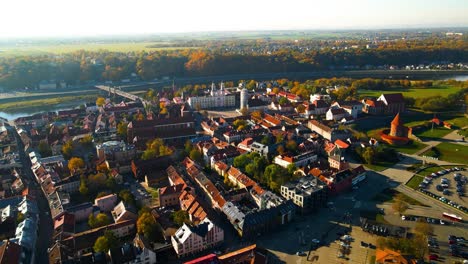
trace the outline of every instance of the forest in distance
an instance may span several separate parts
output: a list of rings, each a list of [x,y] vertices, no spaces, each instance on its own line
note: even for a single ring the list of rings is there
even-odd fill
[[[69,85],[89,82],[114,81],[130,78],[141,80],[152,80],[163,77],[190,77],[214,75],[272,73],[318,71],[353,69],[375,69],[389,65],[400,67],[409,65],[447,63],[463,63],[468,61],[468,42],[463,38],[429,38],[420,39],[399,39],[382,41],[354,40],[287,40],[199,41],[197,49],[187,48],[147,51],[113,52],[105,50],[93,51],[82,50],[61,54],[52,54],[32,56],[10,56],[0,57],[0,87],[7,91],[36,87],[39,82],[52,80],[63,81]]]

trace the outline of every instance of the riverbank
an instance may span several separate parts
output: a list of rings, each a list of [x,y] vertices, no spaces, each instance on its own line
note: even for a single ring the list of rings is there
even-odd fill
[[[29,100],[23,100],[19,101],[9,102],[0,103],[0,117],[10,120],[16,118],[20,116],[30,115],[35,113],[47,111],[54,111],[66,109],[74,108],[86,102],[94,102],[96,99],[96,94],[89,95],[85,95],[67,96]]]

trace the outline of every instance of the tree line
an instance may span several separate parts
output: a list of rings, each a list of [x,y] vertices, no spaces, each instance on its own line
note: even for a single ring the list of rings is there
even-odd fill
[[[21,89],[25,87],[34,88],[41,80],[62,80],[69,84],[78,84],[90,81],[117,81],[132,77],[132,73],[136,73],[134,77],[144,80],[151,80],[165,76],[178,77],[256,73],[295,72],[321,70],[344,69],[350,66],[363,68],[369,65],[375,66],[390,65],[404,66],[405,65],[446,61],[457,62],[463,62],[468,60],[468,44],[464,42],[431,42],[418,45],[412,44],[384,45],[374,49],[333,49],[327,46],[321,48],[305,49],[293,49],[281,46],[274,48],[267,52],[255,49],[227,52],[222,46],[196,49],[162,50],[147,52],[134,52],[86,51],[82,50],[61,55],[21,56],[0,58],[0,85],[8,89]]]

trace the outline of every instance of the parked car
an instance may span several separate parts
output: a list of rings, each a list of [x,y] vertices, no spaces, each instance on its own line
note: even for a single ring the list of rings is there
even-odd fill
[[[429,260],[438,260],[438,255],[434,254],[430,254],[432,255],[429,255]]]

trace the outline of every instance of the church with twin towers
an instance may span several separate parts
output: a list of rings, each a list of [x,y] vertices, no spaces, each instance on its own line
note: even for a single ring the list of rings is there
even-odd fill
[[[209,94],[202,96],[193,96],[188,98],[187,102],[192,109],[205,109],[228,108],[233,108],[236,106],[236,102],[235,95],[226,90],[225,86],[223,82],[220,83],[219,88],[217,88],[215,83],[213,82],[210,89]]]

